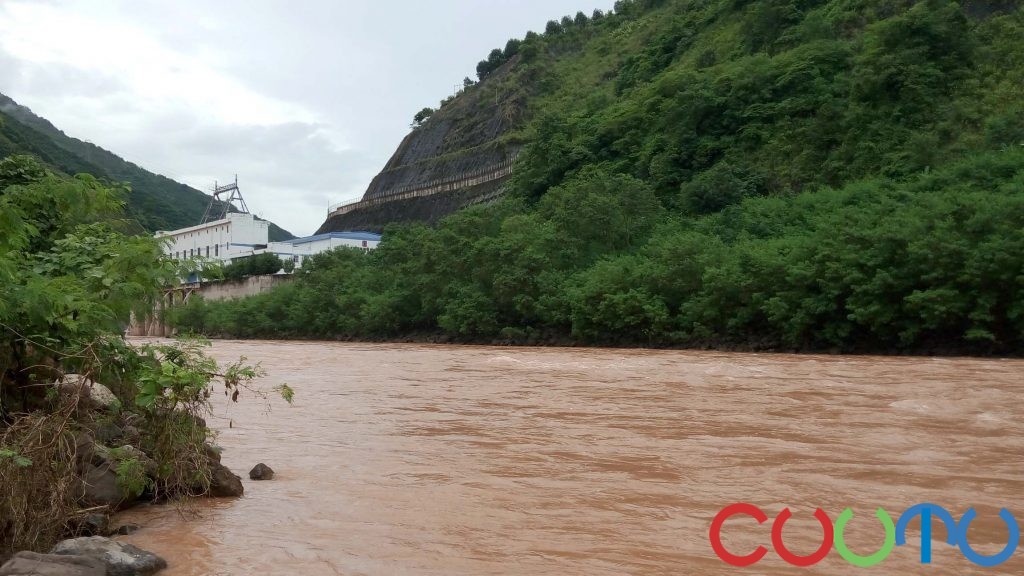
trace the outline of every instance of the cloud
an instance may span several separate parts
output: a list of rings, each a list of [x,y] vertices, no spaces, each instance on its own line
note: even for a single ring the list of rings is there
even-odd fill
[[[283,124],[239,127],[198,123],[189,126],[168,117],[166,125],[158,122],[152,125],[153,132],[166,135],[158,141],[146,145],[143,152],[157,164],[176,165],[184,155],[190,159],[188,171],[166,170],[169,176],[203,190],[211,188],[215,180],[223,182],[232,178],[236,169],[240,176],[240,186],[251,210],[301,234],[311,233],[325,218],[328,204],[347,198],[361,195],[366,180],[373,175],[350,167],[368,165],[362,153],[355,150],[338,148],[320,125],[296,122]]]
[[[207,119],[236,124],[269,123],[316,119],[314,114],[290,103],[278,101],[247,89],[243,84],[195,57],[162,45],[151,34],[129,22],[103,19],[75,8],[8,0],[2,4],[0,23],[0,45],[5,52],[25,63],[47,66],[57,65],[78,70],[85,74],[108,78],[115,77],[138,98],[140,107],[151,110],[167,106],[185,107]]]
[[[175,50],[161,43],[158,36],[116,14],[84,9],[82,4],[59,5],[7,0],[0,7],[0,61],[5,91],[13,86],[12,95],[69,134],[91,140],[140,165],[205,190],[217,179],[224,180],[239,172],[249,184],[246,196],[251,208],[302,234],[314,229],[324,217],[327,203],[340,194],[354,194],[360,172],[344,172],[346,163],[359,161],[359,152],[349,151],[343,134],[307,108],[259,93],[213,65],[202,51]],[[33,94],[29,102],[20,97],[21,93]]]
[[[361,1],[316,0],[259,2],[241,0],[0,0],[0,90],[74,137],[93,142],[145,168],[204,190],[237,174],[249,207],[297,234],[311,234],[324,220],[327,204],[360,196],[406,134],[411,116],[425,105],[437,106],[492,48],[503,46],[506,40],[543,27],[546,20],[611,2],[607,0],[419,0]]]

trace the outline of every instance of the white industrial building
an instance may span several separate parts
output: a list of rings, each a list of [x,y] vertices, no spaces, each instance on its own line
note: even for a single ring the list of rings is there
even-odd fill
[[[256,219],[251,213],[228,213],[226,218],[186,228],[170,231],[157,231],[156,238],[169,238],[170,242],[165,249],[166,253],[176,259],[182,260],[200,257],[229,262],[234,258],[252,255],[255,250],[266,249],[268,242],[268,222]]]
[[[297,267],[301,267],[303,261],[306,257],[340,247],[360,248],[366,250],[375,249],[380,242],[381,235],[368,232],[331,232],[322,234],[279,242],[271,242],[263,252],[271,252],[276,254],[284,260],[290,258]]]
[[[225,218],[196,226],[170,231],[158,231],[155,237],[170,239],[164,251],[173,258],[181,260],[197,258],[207,258],[229,264],[233,259],[265,253],[274,253],[283,260],[290,260],[299,268],[306,257],[340,247],[350,247],[368,250],[376,248],[381,239],[381,235],[368,232],[333,232],[279,242],[269,242],[269,224],[248,213],[228,213]]]

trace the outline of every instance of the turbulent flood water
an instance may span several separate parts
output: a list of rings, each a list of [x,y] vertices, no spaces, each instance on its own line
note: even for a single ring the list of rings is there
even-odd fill
[[[981,554],[1000,552],[1009,536],[997,513],[1004,506],[1024,521],[1024,361],[997,360],[776,355],[664,351],[218,341],[212,351],[222,361],[244,356],[261,361],[269,373],[264,387],[287,381],[297,392],[294,407],[244,397],[238,405],[218,404],[210,425],[219,430],[225,463],[246,480],[246,495],[240,500],[203,500],[184,510],[155,506],[131,510],[118,520],[141,524],[142,530],[124,539],[163,555],[171,565],[166,575],[453,575],[788,574],[798,573],[772,550],[770,524],[738,517],[726,523],[722,541],[733,553],[746,554],[763,544],[769,552],[754,568],[732,568],[716,557],[707,537],[712,519],[721,508],[736,501],[756,504],[772,519],[787,505],[794,515],[784,528],[785,545],[796,554],[810,554],[822,543],[822,530],[812,516],[819,506],[834,520],[846,506],[857,513],[845,531],[851,550],[866,556],[881,547],[884,532],[873,511],[881,505],[896,519],[909,506],[926,501],[946,507],[957,519],[971,506],[979,513],[969,530],[969,544]],[[834,551],[808,574],[967,574],[981,571],[945,542],[946,531],[935,521],[932,565],[922,565],[919,522],[907,531],[907,542],[873,569],[852,568]],[[259,461],[272,466],[278,476],[271,482],[248,482],[247,471]],[[1024,574],[1023,548],[1011,560],[984,574]]]

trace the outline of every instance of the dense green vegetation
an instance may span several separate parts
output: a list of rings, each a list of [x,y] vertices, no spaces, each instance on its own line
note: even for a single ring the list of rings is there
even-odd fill
[[[223,267],[223,278],[230,280],[237,280],[247,276],[258,275],[274,274],[282,270],[286,266],[276,254],[270,253],[265,253],[257,255],[234,259],[230,264]],[[293,269],[294,265],[288,260],[288,269]]]
[[[379,249],[370,254],[340,251],[309,260],[294,284],[255,298],[216,305],[199,302],[177,313],[179,324],[214,335],[315,337],[397,337],[417,333],[444,333],[459,339],[674,345],[732,345],[758,348],[991,352],[1019,353],[1024,345],[1024,56],[1024,17],[1012,3],[856,0],[650,0],[617,3],[613,13],[551,21],[543,34],[528,34],[509,58],[500,50],[480,68],[483,88],[494,65],[511,67],[499,91],[524,102],[530,119],[515,137],[526,143],[504,203],[458,212],[437,227],[391,227]]]
[[[197,416],[208,413],[212,383],[220,381],[234,398],[261,370],[239,362],[223,368],[203,353],[201,342],[133,347],[122,338],[131,314],[148,314],[162,290],[186,272],[165,256],[160,242],[148,235],[127,234],[135,229],[124,217],[124,189],[107,187],[88,174],[69,177],[54,173],[29,156],[13,156],[0,161],[0,479],[0,562],[19,549],[48,550],[58,538],[80,532],[83,510],[100,511],[83,503],[83,477],[94,468],[92,454],[105,451],[116,464],[116,481],[130,500],[145,494],[152,499],[206,492],[211,486],[206,427]],[[105,383],[115,398],[101,408],[89,407],[82,389],[93,382]],[[128,421],[137,432],[133,439],[120,431],[100,446],[101,430],[122,430]],[[76,384],[59,382],[72,372],[85,377]],[[147,455],[153,466],[144,466],[139,454]]]
[[[0,93],[0,158],[16,154],[30,154],[42,160],[53,169],[68,174],[88,173],[103,181],[129,183],[132,189],[125,207],[127,215],[135,221],[138,232],[152,232],[192,226],[199,223],[210,200],[209,195],[159,175],[150,172],[90,143],[71,138],[49,123]],[[271,222],[269,233],[271,242],[295,237]]]

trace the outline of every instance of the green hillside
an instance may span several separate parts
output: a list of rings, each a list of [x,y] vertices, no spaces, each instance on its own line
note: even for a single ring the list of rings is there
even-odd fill
[[[253,336],[399,337],[426,333],[473,341],[563,342],[865,351],[965,352],[1019,354],[1024,348],[1024,89],[1024,17],[1014,2],[847,0],[638,0],[617,2],[613,13],[568,16],[495,50],[477,68],[481,80],[454,100],[483,89],[508,103],[523,121],[506,140],[524,144],[503,203],[466,209],[436,226],[391,227],[380,249],[369,255],[341,253],[327,255],[305,268],[297,284],[258,298],[217,306],[197,303],[182,315],[181,323],[213,333]]]
[[[128,215],[137,220],[147,231],[168,230],[195,225],[199,223],[210,201],[210,196],[190,187],[148,171],[90,143],[67,136],[48,121],[34,114],[27,108],[0,94],[0,158],[13,154],[30,154],[39,158],[57,170],[68,174],[89,173],[102,179],[130,183],[132,191],[128,199]],[[295,237],[271,222],[270,227],[270,240],[282,240]]]

